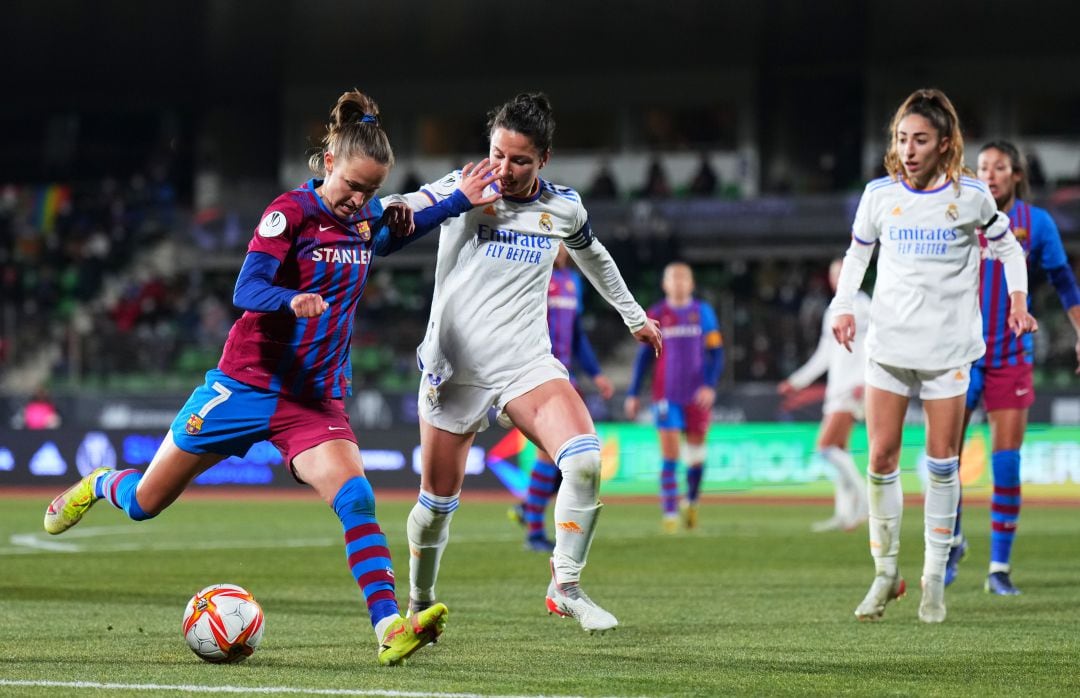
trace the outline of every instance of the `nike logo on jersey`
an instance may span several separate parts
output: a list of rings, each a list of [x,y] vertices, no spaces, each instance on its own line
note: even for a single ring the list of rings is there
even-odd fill
[[[1021,396],[1025,395],[1030,392],[1030,389],[1016,389],[1015,392],[1016,396],[1020,397]]]
[[[328,226],[324,226],[321,224],[319,224],[319,228],[320,232],[324,232],[328,230],[334,229],[335,226],[332,225]]]
[[[348,429],[346,427],[334,426],[328,426],[328,430],[333,431],[340,430],[344,430]]]

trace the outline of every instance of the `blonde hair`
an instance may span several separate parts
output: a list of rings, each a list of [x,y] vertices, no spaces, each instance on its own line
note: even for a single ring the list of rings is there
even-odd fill
[[[954,106],[942,91],[935,89],[919,89],[907,97],[897,110],[889,126],[890,145],[884,159],[884,165],[888,173],[896,181],[903,175],[902,159],[897,151],[897,132],[900,121],[913,113],[926,118],[938,133],[939,139],[948,139],[948,148],[941,158],[939,168],[959,191],[961,175],[973,176],[972,172],[964,166],[964,143],[958,116]]]
[[[309,167],[317,175],[325,175],[325,153],[330,152],[338,161],[346,161],[357,156],[365,156],[391,168],[394,162],[394,155],[386,134],[379,124],[379,107],[373,99],[354,88],[340,96],[331,111],[326,134],[322,140],[322,147],[309,158]]]

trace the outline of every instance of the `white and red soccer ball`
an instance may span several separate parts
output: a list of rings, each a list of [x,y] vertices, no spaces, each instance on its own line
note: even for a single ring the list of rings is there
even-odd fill
[[[184,637],[193,652],[201,658],[211,663],[229,663],[241,661],[252,654],[258,646],[265,628],[264,614],[260,606],[249,592],[240,586],[229,584],[217,584],[205,588],[193,596],[186,606],[182,626]]]

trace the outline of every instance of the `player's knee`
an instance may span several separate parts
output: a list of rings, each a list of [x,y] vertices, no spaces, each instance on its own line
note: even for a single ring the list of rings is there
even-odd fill
[[[335,512],[341,517],[349,513],[362,513],[374,516],[375,510],[375,498],[373,490],[367,479],[361,476],[357,476],[350,479],[343,484],[335,496],[332,505]]]
[[[926,462],[930,478],[932,482],[949,483],[957,476],[959,463],[957,457],[949,458],[936,458],[928,457]]]
[[[600,443],[598,437],[594,434],[583,434],[570,439],[559,448],[556,454],[556,462],[565,480],[569,482],[592,481],[598,481],[600,473]]]
[[[707,450],[704,443],[696,444],[690,444],[688,443],[685,448],[685,454],[686,462],[692,466],[703,464],[706,458]]]

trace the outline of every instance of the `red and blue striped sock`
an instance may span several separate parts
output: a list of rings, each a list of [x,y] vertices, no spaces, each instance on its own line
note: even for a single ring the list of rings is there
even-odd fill
[[[698,502],[701,482],[703,477],[703,472],[704,464],[692,464],[687,467],[686,475],[687,489],[687,499],[690,504],[695,504]]]
[[[1020,456],[1018,450],[993,451],[991,458],[993,477],[993,491],[991,499],[991,563],[992,571],[1004,571],[1009,569],[1012,547],[1017,527],[1021,504]]]
[[[394,588],[394,578],[390,553],[385,537],[376,519],[374,493],[366,478],[358,476],[346,481],[335,497],[332,507],[341,521],[344,530],[348,565],[365,598],[373,628],[382,620],[399,614]]]
[[[96,496],[107,501],[115,507],[125,512],[132,519],[138,521],[153,518],[153,514],[147,514],[140,506],[136,497],[137,487],[143,475],[140,471],[133,469],[108,472],[96,480],[94,487]]]
[[[668,516],[676,514],[678,510],[678,488],[676,476],[677,461],[672,459],[664,459],[662,462],[661,479],[661,502],[664,515]]]
[[[555,464],[538,457],[531,471],[528,489],[523,508],[528,538],[533,539],[545,539],[545,520],[546,508],[558,485],[560,473]]]

